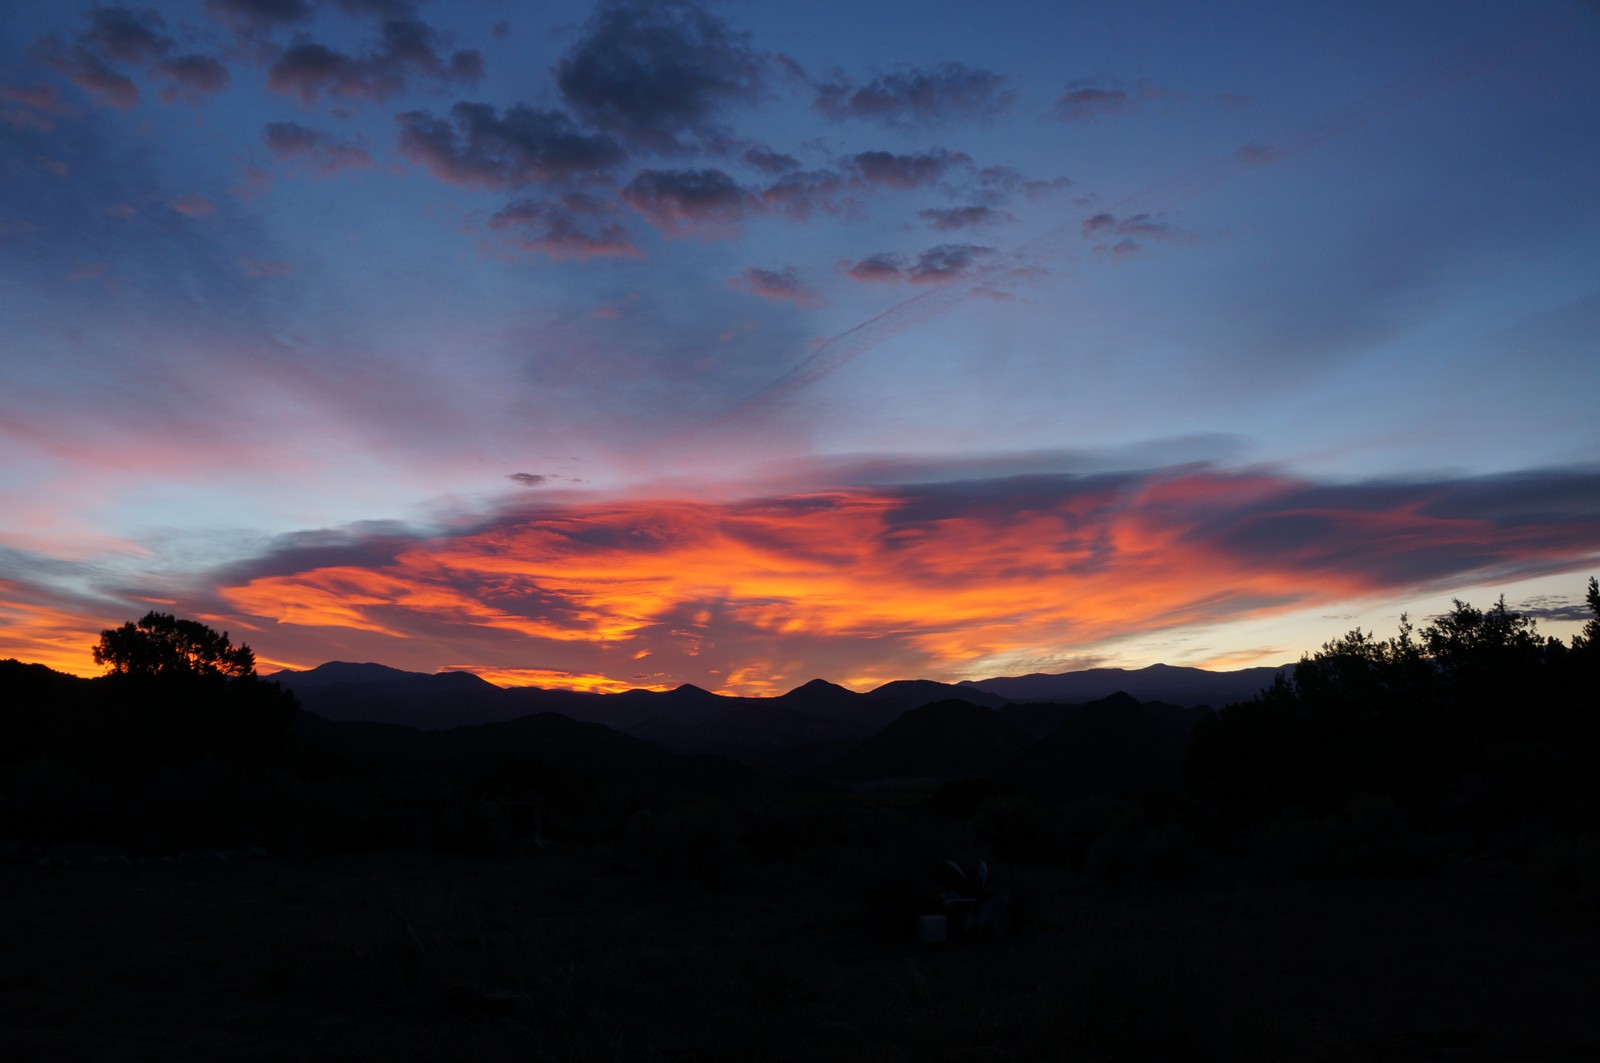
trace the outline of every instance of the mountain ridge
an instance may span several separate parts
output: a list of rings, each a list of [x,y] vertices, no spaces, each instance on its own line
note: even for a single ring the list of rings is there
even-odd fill
[[[1283,668],[1256,668],[1224,673],[1164,664],[1133,670],[1107,668],[987,679],[950,684],[927,680],[896,680],[862,693],[817,677],[777,696],[756,698],[717,694],[688,682],[666,692],[637,688],[613,694],[535,687],[501,687],[465,671],[410,672],[380,664],[332,661],[304,671],[284,670],[264,676],[292,690],[307,710],[331,720],[393,723],[428,731],[507,721],[542,712],[556,712],[577,720],[596,723],[685,752],[716,752],[736,748],[828,746],[863,736],[888,724],[909,711],[956,698],[994,711],[1009,706],[1088,703],[1122,692],[1141,702],[1160,702],[1186,709],[1249,700]],[[1054,717],[1047,709],[1033,710],[1037,726]]]

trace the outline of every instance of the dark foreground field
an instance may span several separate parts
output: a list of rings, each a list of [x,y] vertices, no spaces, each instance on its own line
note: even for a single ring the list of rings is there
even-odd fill
[[[495,858],[377,855],[299,861],[266,857],[124,867],[0,865],[5,920],[0,948],[0,1056],[8,1060],[264,1059],[771,1060],[1364,1059],[1571,1060],[1600,1058],[1600,924],[1550,903],[1519,869],[1467,865],[1384,881],[1202,881],[1171,891],[1105,895],[1064,872],[997,872],[1012,885],[1015,919],[1008,934],[927,946],[882,931],[857,899],[803,875],[756,869],[708,888],[645,881],[597,857],[546,850]]]

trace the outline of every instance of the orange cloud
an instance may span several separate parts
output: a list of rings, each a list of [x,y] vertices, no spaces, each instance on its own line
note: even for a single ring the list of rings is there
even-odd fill
[[[1192,470],[1095,478],[1039,477],[891,490],[856,488],[727,503],[689,501],[611,502],[523,511],[458,535],[418,540],[367,565],[343,564],[262,576],[219,591],[233,609],[288,625],[366,632],[401,640],[493,638],[501,664],[471,670],[582,689],[627,688],[643,655],[663,686],[687,680],[735,693],[762,694],[822,674],[864,683],[902,676],[968,674],[988,661],[1052,655],[1146,632],[1264,615],[1476,573],[1551,571],[1593,552],[1594,517],[1552,524],[1474,515],[1472,492],[1386,485],[1322,486],[1269,475]]]
[[[83,676],[100,675],[105,669],[93,662],[92,650],[105,626],[63,608],[28,600],[31,595],[27,589],[9,581],[0,580],[0,658],[11,657],[27,662],[44,664],[58,671]]]
[[[619,693],[632,689],[643,689],[661,691],[671,689],[667,685],[645,681],[623,681],[604,676],[547,669],[465,665],[449,665],[448,670],[469,672],[488,682],[505,687],[536,687],[565,689],[591,693]]]

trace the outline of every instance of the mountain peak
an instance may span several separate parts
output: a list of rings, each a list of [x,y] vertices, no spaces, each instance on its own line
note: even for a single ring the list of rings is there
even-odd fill
[[[286,669],[265,677],[270,679],[289,680],[302,684],[309,683],[374,682],[416,677],[424,674],[411,672],[372,662],[359,663],[339,661],[330,661],[304,671]]]
[[[474,673],[462,670],[447,670],[435,674],[434,678],[453,683],[463,687],[488,686],[498,688],[496,684],[491,683]]]
[[[821,678],[815,678],[789,691],[780,697],[787,697],[792,695],[835,694],[853,695],[855,692],[844,687]]]

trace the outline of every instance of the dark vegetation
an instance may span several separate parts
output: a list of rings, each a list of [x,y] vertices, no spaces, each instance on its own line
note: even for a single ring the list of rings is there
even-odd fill
[[[85,681],[14,661],[0,662],[0,868],[15,920],[0,961],[0,1013],[29,1016],[0,1033],[6,1058],[213,1058],[234,1037],[254,1039],[263,1058],[720,1059],[1593,1058],[1600,1050],[1600,671],[1600,587],[1589,581],[1593,621],[1567,646],[1504,606],[1467,606],[1386,639],[1356,630],[1305,659],[1254,698],[1213,710],[1116,695],[1082,704],[1014,703],[991,691],[906,682],[863,696],[817,681],[763,705],[733,704],[693,688],[602,702],[567,694],[569,708],[437,731],[310,714],[283,684],[256,676],[251,651],[202,625],[157,613],[105,633],[94,654],[110,674]],[[476,679],[341,669],[289,678],[309,701],[330,693],[404,717],[440,689],[497,714],[503,701]],[[917,944],[926,917],[943,915],[950,942]],[[102,1009],[97,1033],[69,1016]],[[139,986],[101,967],[146,971]]]

